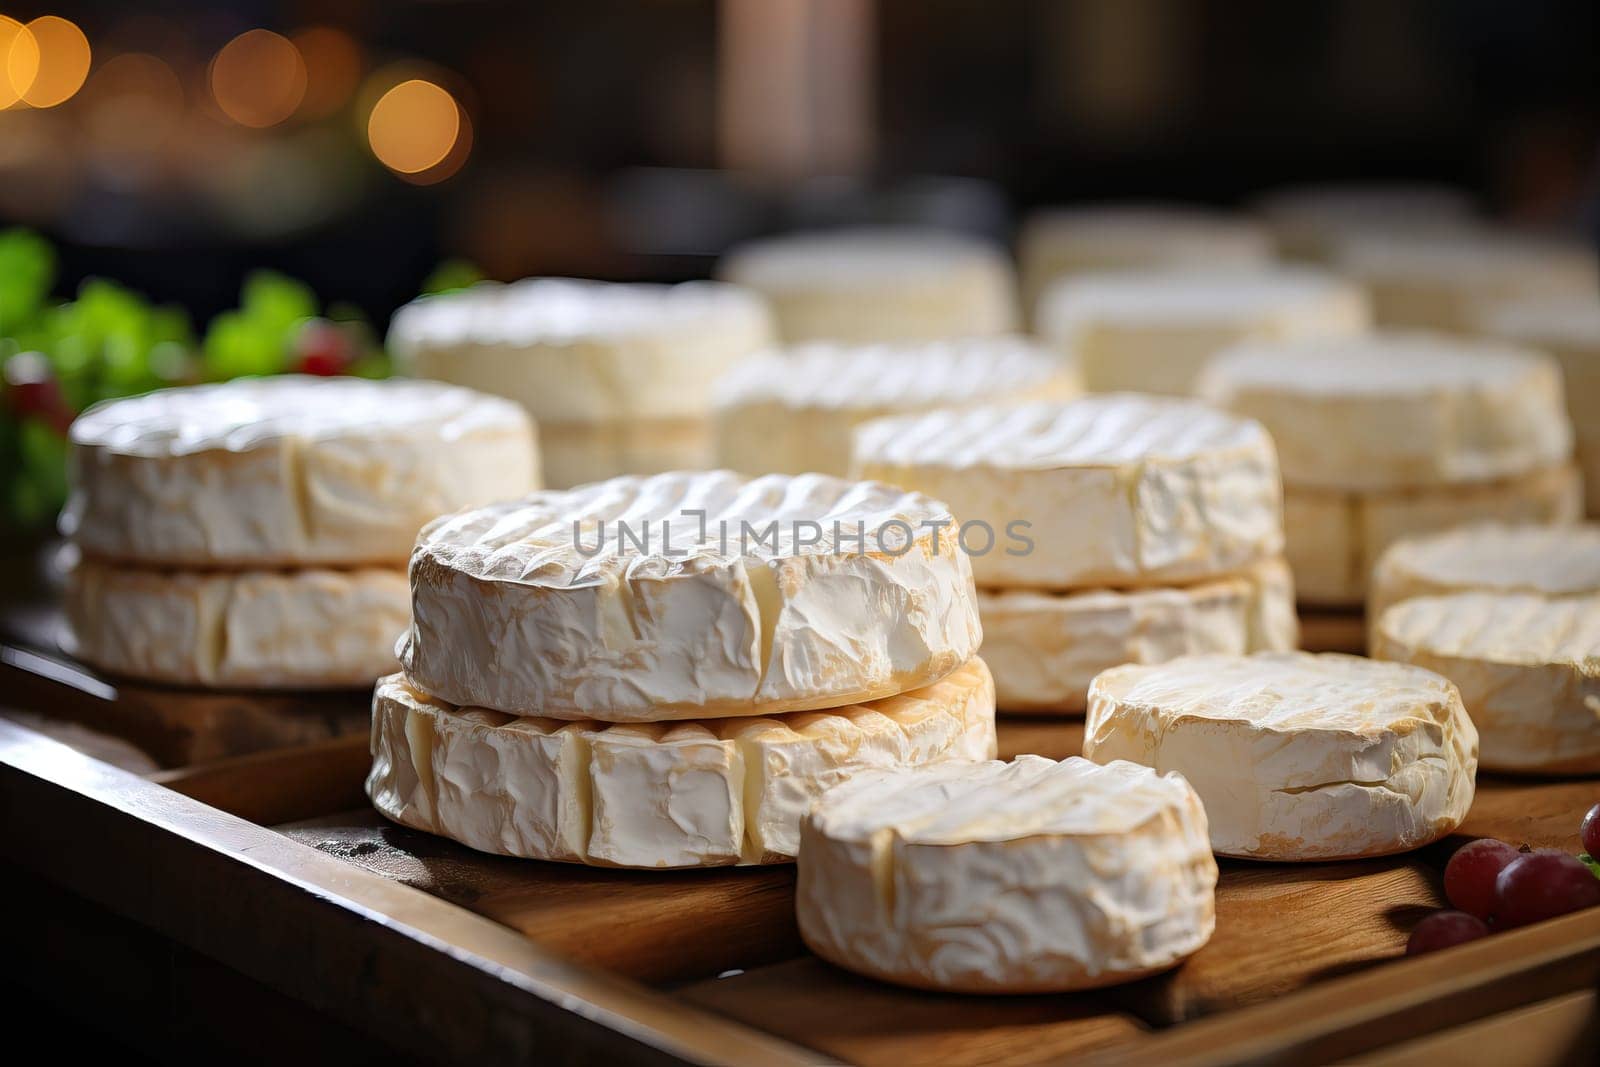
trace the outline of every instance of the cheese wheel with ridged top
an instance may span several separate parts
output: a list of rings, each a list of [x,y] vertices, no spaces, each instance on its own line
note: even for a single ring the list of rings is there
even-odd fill
[[[1369,618],[1375,621],[1389,606],[1410,598],[1468,592],[1518,593],[1547,597],[1600,596],[1600,524],[1560,526],[1504,524],[1490,521],[1400,541],[1385,550],[1375,567],[1367,602]]]

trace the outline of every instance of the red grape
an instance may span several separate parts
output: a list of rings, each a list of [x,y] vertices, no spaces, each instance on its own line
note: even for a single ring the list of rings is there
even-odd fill
[[[323,320],[310,320],[304,324],[296,338],[297,370],[301,373],[324,376],[341,375],[357,357],[347,332],[334,323]]]
[[[1556,849],[1539,849],[1518,856],[1500,872],[1495,881],[1494,921],[1499,928],[1518,927],[1600,904],[1600,880],[1576,857]]]
[[[1453,910],[1443,910],[1428,915],[1416,926],[1407,942],[1406,955],[1417,955],[1482,938],[1490,933],[1488,926],[1480,919],[1465,912]]]
[[[1462,847],[1451,857],[1444,871],[1444,887],[1446,898],[1452,906],[1481,920],[1487,920],[1493,912],[1496,879],[1500,871],[1520,855],[1517,849],[1502,841],[1484,838],[1475,840]]]
[[[1582,822],[1580,831],[1581,841],[1585,852],[1593,858],[1600,859],[1600,803],[1596,803],[1587,813]]]

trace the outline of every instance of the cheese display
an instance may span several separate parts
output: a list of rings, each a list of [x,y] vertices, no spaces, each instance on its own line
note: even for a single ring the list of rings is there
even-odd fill
[[[1077,361],[1087,389],[1098,392],[1125,390],[1182,395],[1190,393],[1197,375],[1214,355],[1233,344],[1250,339],[1293,339],[1357,333],[1369,326],[1369,308],[1361,288],[1332,275],[1304,268],[1282,268],[1206,272],[1169,269],[1088,274],[1061,279],[1046,290],[1039,307],[1039,333]]]
[[[786,344],[823,339],[844,342],[919,341],[1008,332],[1017,327],[1017,286],[1008,258],[996,246],[952,232],[904,227],[865,227],[800,233],[756,241],[730,251],[718,266],[718,276],[763,294],[772,307],[780,337]]]
[[[635,721],[767,714],[857,703],[929,685],[969,661],[981,641],[969,558],[958,547],[947,506],[914,492],[820,475],[745,477],[716,470],[627,477],[565,491],[550,491],[437,519],[420,533],[410,564],[413,621],[399,651],[409,682],[449,704],[564,719]]]
[[[1600,525],[1546,526],[1488,522],[1396,542],[1383,553],[1374,569],[1368,597],[1368,617],[1375,622],[1389,606],[1416,597],[1472,592],[1517,593],[1554,598],[1600,596]]]
[[[1554,356],[1561,365],[1569,414],[1574,427],[1578,458],[1587,491],[1587,514],[1600,518],[1600,299],[1591,295],[1566,298],[1512,300],[1487,306],[1476,321],[1479,329],[1484,333],[1538,349]]]
[[[389,563],[404,561],[419,528],[437,514],[537,487],[537,455],[530,421],[515,405],[476,392],[432,382],[281,376],[165,390],[96,405],[71,424],[72,492],[62,527],[85,552],[105,559],[190,568]]]
[[[405,630],[409,616],[409,589],[404,571],[398,568],[215,571],[195,572],[138,569],[82,559],[68,570],[63,605],[72,630],[72,653],[87,663],[113,673],[168,683],[213,687],[272,688],[316,688],[365,685],[395,667],[394,640]]]
[[[521,404],[538,422],[546,485],[564,487],[617,474],[703,466],[711,460],[709,418],[712,382],[737,361],[767,346],[773,339],[771,319],[763,300],[747,290],[711,281],[666,285],[538,278],[506,285],[486,284],[456,293],[421,298],[397,312],[387,339],[402,369],[418,377],[447,381],[507,397]]]
[[[932,686],[875,701],[786,716],[627,724],[517,717],[478,708],[456,708],[426,696],[397,675],[381,680],[375,692],[369,795],[379,811],[400,824],[446,836],[483,851],[514,856],[627,867],[668,868],[783,862],[797,853],[800,819],[821,792],[866,770],[992,759],[996,748],[993,687],[983,661],[975,659]]]
[[[1087,207],[1050,209],[1032,215],[1022,227],[1018,248],[1025,307],[1033,314],[1044,291],[1059,278],[1082,273],[1173,266],[1207,270],[1262,266],[1273,258],[1272,238],[1263,226],[1250,219],[1194,207],[1160,204],[1110,204]]]
[[[1285,551],[1293,572],[1298,596],[1302,602],[1343,606],[1359,605],[1364,601],[1374,566],[1390,546],[1404,539],[1488,521],[1563,526],[1580,520],[1584,494],[1580,474],[1572,464],[1566,464],[1495,482],[1436,489],[1364,493],[1284,488]]]
[[[1331,257],[1342,241],[1362,233],[1416,233],[1470,225],[1475,214],[1472,198],[1462,190],[1440,185],[1400,183],[1316,185],[1279,189],[1258,199],[1254,207],[1274,235],[1279,251],[1289,257],[1324,261]]]
[[[1593,249],[1581,244],[1542,240],[1488,228],[1461,228],[1429,232],[1363,233],[1342,240],[1332,252],[1332,265],[1341,273],[1364,286],[1372,297],[1375,320],[1380,327],[1422,327],[1470,334],[1484,308],[1498,301],[1523,298],[1576,297],[1591,300],[1600,299],[1600,272]]]
[[[1455,684],[1482,739],[1482,767],[1496,771],[1577,774],[1600,774],[1600,597],[1550,598],[1525,594],[1461,593],[1405,600],[1385,610],[1374,624],[1374,655],[1439,672]]]
[[[1055,404],[976,408],[876,420],[856,431],[853,468],[856,475],[914,489],[948,504],[963,525],[956,531],[980,586],[1057,590],[1099,586],[1138,586],[1191,581],[1231,573],[1282,552],[1280,477],[1272,441],[1260,424],[1190,402],[1134,395],[1108,395]]]
[[[1074,370],[1053,353],[1024,338],[1004,335],[932,342],[854,345],[811,343],[743,361],[718,382],[716,401],[717,464],[755,474],[818,472],[842,476],[848,473],[853,428],[874,417],[985,403],[1074,398],[1081,391]]]
[[[869,771],[826,793],[802,823],[796,907],[800,932],[808,947],[833,964],[879,979],[925,989],[978,993],[1066,992],[1124,982],[1172,967],[1205,944],[1213,931],[1217,867],[1207,844],[1207,813],[1185,779],[1122,762],[1099,766],[1077,757],[1058,762],[1026,754],[1009,763],[945,764],[908,771]]]
[[[1103,589],[1061,593],[1026,590],[979,590],[978,604],[984,630],[983,653],[996,677],[998,705],[1008,711],[1084,712],[1088,687],[1099,671],[1126,663],[1157,663],[1186,655],[1204,653],[1240,654],[1262,650],[1289,650],[1299,643],[1293,586],[1287,565],[1276,558],[1236,575],[1170,588]]]
[[[1204,802],[1212,846],[1219,854],[1264,860],[1307,861],[1360,858],[1408,851],[1443,837],[1461,823],[1472,801],[1478,757],[1478,735],[1454,684],[1437,674],[1417,667],[1337,654],[1265,652],[1247,656],[1192,656],[1155,666],[1129,665],[1102,672],[1091,684],[1083,754],[1099,763],[1126,760],[1185,776]]]
[[[1572,452],[1571,428],[1564,411],[1560,368],[1545,355],[1500,344],[1424,333],[1389,333],[1370,336],[1239,345],[1216,358],[1202,374],[1196,391],[1205,399],[1262,423],[1274,438],[1285,483],[1298,489],[1384,490],[1434,487],[1489,481],[1567,462]]]

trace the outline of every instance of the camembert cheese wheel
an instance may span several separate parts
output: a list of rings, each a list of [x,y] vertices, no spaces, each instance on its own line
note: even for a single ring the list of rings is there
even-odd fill
[[[394,645],[409,620],[409,591],[404,571],[398,568],[312,569],[286,571],[194,572],[130,568],[82,559],[68,569],[64,600],[72,653],[90,665],[119,675],[166,683],[228,688],[297,689],[364,686],[396,667]]]
[[[1172,967],[1204,945],[1213,931],[1217,868],[1208,844],[1206,811],[1185,779],[1119,761],[1102,767],[1078,757],[1059,762],[1024,754],[1011,763],[944,764],[907,771],[869,772],[825,793],[802,823],[796,907],[801,936],[814,952],[837,965],[879,979],[926,989],[979,993],[1065,992],[1128,981]]]
[[[1254,208],[1274,233],[1279,251],[1288,257],[1326,261],[1344,240],[1363,233],[1416,233],[1470,225],[1476,211],[1472,198],[1465,192],[1448,186],[1412,183],[1356,183],[1348,184],[1299,186],[1277,190],[1258,199]]]
[[[378,811],[403,825],[443,835],[482,851],[530,858],[640,868],[678,868],[787,861],[798,851],[799,821],[818,794],[864,770],[993,759],[996,747],[993,687],[983,662],[976,658],[935,685],[880,700],[787,716],[628,724],[515,717],[481,708],[455,708],[422,694],[398,674],[379,681],[373,700],[372,765],[366,788]]]
[[[1017,325],[1016,282],[1007,256],[983,241],[946,231],[889,227],[868,227],[794,234],[756,241],[732,250],[718,266],[718,276],[761,293],[771,304],[782,340],[789,344],[820,339],[844,342],[923,341],[1012,331]]]
[[[718,384],[716,407],[717,463],[753,474],[818,472],[843,476],[848,474],[852,433],[856,426],[875,417],[986,403],[1071,399],[1081,392],[1074,369],[1059,356],[1023,338],[1010,335],[917,343],[844,345],[813,343],[747,360],[730,371]]]
[[[1350,490],[1409,489],[1491,481],[1566,462],[1572,454],[1572,432],[1564,408],[1560,368],[1548,356],[1496,343],[1424,333],[1391,333],[1359,337],[1246,344],[1223,353],[1203,371],[1197,390],[1203,398],[1264,424],[1275,440],[1285,482],[1294,487]]]
[[[1469,592],[1519,593],[1547,597],[1600,596],[1600,525],[1511,525],[1489,522],[1399,541],[1384,551],[1374,570],[1368,597],[1368,617],[1374,621],[1391,605],[1410,598]]]
[[[71,427],[73,490],[62,525],[84,552],[103,558],[176,567],[256,567],[319,564],[397,563],[405,560],[419,528],[436,515],[537,488],[537,454],[531,422],[523,411],[502,399],[435,382],[282,376],[164,390],[101,404],[86,411]]]
[[[1520,594],[1464,593],[1406,600],[1385,610],[1374,625],[1374,655],[1434,670],[1455,682],[1481,738],[1483,768],[1496,771],[1583,774],[1600,773],[1600,597],[1549,598]]]
[[[448,703],[554,718],[638,721],[777,713],[859,703],[931,684],[972,658],[981,639],[970,565],[953,536],[954,521],[943,503],[886,485],[814,475],[744,478],[724,470],[620,478],[567,491],[550,491],[437,519],[420,533],[411,563],[413,622],[399,653],[410,682]]]
[[[1094,392],[1128,391],[1188,395],[1205,363],[1228,346],[1250,339],[1273,340],[1345,335],[1365,330],[1370,320],[1365,296],[1358,287],[1332,275],[1299,267],[1214,272],[1170,269],[1089,274],[1065,278],[1048,287],[1039,306],[1039,333],[1077,361],[1086,387]]]
[[[1412,850],[1448,834],[1463,820],[1473,798],[1479,739],[1455,686],[1440,675],[1415,667],[1338,654],[1268,652],[1245,656],[1193,656],[1154,666],[1125,665],[1100,674],[1090,686],[1084,755],[1098,762],[1128,760],[1187,777],[1205,804],[1212,845],[1220,855],[1278,861],[1314,861],[1376,856]]]
[[[1284,523],[1288,558],[1300,602],[1336,606],[1354,606],[1364,602],[1373,568],[1386,549],[1398,541],[1463,525],[1493,521],[1532,524],[1566,525],[1576,522],[1582,516],[1583,490],[1580,474],[1572,464],[1562,464],[1512,478],[1475,485],[1386,492],[1346,492],[1284,488]]]
[[[983,652],[996,680],[998,707],[1011,712],[1083,712],[1090,683],[1100,671],[1126,663],[1159,663],[1186,655],[1206,653],[1240,654],[1266,650],[1291,650],[1298,645],[1298,627],[1290,570],[1282,560],[1270,560],[1237,575],[1177,587],[1052,593],[1028,590],[979,590],[978,601],[984,632]]]
[[[876,420],[861,427],[855,436],[853,469],[856,475],[914,489],[947,503],[962,524],[955,532],[980,585],[1066,591],[1085,587],[1169,584],[1226,575],[1281,553],[1283,543],[1280,478],[1271,439],[1259,424],[1192,402],[1125,394],[1089,397],[1063,404],[983,407]]]

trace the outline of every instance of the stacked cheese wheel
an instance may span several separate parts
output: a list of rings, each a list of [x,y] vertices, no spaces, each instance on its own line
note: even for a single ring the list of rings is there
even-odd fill
[[[1488,524],[1400,542],[1386,552],[1375,570],[1369,610],[1374,655],[1434,669],[1456,683],[1481,737],[1483,767],[1498,771],[1546,773],[1600,773],[1600,526],[1547,527]]]
[[[1547,357],[1490,343],[1425,334],[1377,334],[1366,337],[1285,344],[1247,344],[1224,355],[1208,368],[1199,388],[1204,396],[1266,425],[1277,444],[1284,480],[1288,555],[1302,601],[1330,605],[1360,605],[1373,564],[1386,546],[1403,537],[1493,518],[1542,523],[1572,522],[1581,511],[1581,481],[1570,459],[1573,440],[1563,404],[1559,368]]]
[[[693,867],[782,861],[795,855],[800,817],[820,791],[862,770],[992,758],[995,748],[993,682],[975,653],[981,638],[969,563],[951,539],[936,536],[953,521],[943,504],[887,486],[816,475],[746,478],[718,471],[620,478],[567,491],[549,491],[440,518],[420,534],[411,561],[412,624],[400,647],[404,673],[381,681],[375,695],[369,794],[379,811],[398,822],[501,854],[626,867]]]
[[[1080,392],[1074,370],[1056,355],[1021,337],[1004,335],[935,342],[862,344],[809,343],[742,362],[718,383],[716,429],[718,464],[752,473],[848,473],[852,431],[862,423],[881,416],[987,403],[1072,398]]]
[[[1083,711],[1089,681],[1105,667],[1128,662],[1151,663],[1190,653],[1292,648],[1298,640],[1291,583],[1284,561],[1279,474],[1272,442],[1259,424],[1190,402],[1118,393],[1065,403],[953,410],[873,421],[856,432],[855,467],[858,475],[914,488],[949,503],[962,525],[945,533],[971,557],[985,629],[984,654],[994,672],[1001,708],[1020,711]]]
[[[396,313],[388,343],[408,373],[483,390],[520,402],[537,421],[546,485],[565,487],[622,474],[703,466],[710,461],[710,391],[713,382],[736,361],[771,343],[771,323],[763,302],[752,293],[720,283],[698,282],[673,286],[531,278],[511,285],[486,284],[458,293],[423,298]]]
[[[1063,279],[1046,289],[1038,313],[1040,333],[1077,361],[1087,389],[1098,392],[1128,390],[1186,396],[1205,363],[1227,346],[1248,339],[1292,339],[1350,334],[1364,330],[1370,322],[1366,297],[1356,285],[1305,267],[1213,272],[1172,268],[1082,275]]]
[[[73,493],[62,522],[81,557],[68,575],[67,610],[78,656],[115,673],[166,682],[228,687],[319,687],[366,684],[394,666],[394,645],[409,618],[404,563],[419,528],[436,514],[536,487],[536,449],[528,416],[510,402],[438,383],[287,376],[162,391],[92,407],[71,426]]]
[[[1017,318],[1015,279],[1008,259],[1000,250],[975,239],[936,230],[884,227],[802,233],[757,241],[730,251],[718,268],[719,277],[760,292],[770,302],[782,341],[838,340],[843,342],[922,341],[1014,330]]]

